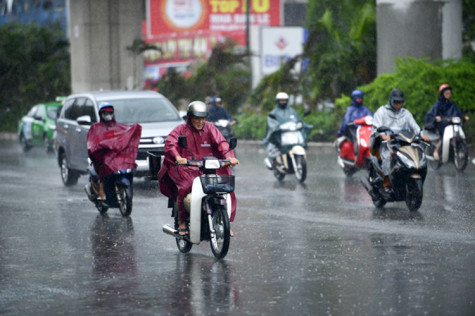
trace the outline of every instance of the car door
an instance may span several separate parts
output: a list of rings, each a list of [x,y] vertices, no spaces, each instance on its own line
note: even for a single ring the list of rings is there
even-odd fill
[[[40,145],[43,143],[44,127],[46,119],[46,115],[45,106],[41,104],[37,106],[37,109],[33,117],[32,126],[32,143],[35,145]]]
[[[91,119],[91,125],[80,125],[78,123],[76,130],[76,143],[75,151],[77,155],[78,161],[78,166],[79,170],[86,170],[88,167],[88,159],[87,140],[87,136],[90,126],[96,122],[97,122],[94,105],[92,100],[86,97],[81,103],[79,112],[79,116],[83,116],[88,115]]]

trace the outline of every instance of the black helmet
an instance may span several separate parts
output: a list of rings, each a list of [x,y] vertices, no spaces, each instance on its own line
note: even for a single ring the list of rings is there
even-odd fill
[[[207,117],[208,113],[208,109],[206,104],[204,102],[200,101],[193,101],[188,105],[187,114],[188,117],[194,116],[197,117]]]
[[[395,109],[394,106],[394,102],[396,101],[400,102],[404,102],[404,94],[401,90],[397,89],[393,89],[390,93],[389,98],[389,103],[392,108]]]

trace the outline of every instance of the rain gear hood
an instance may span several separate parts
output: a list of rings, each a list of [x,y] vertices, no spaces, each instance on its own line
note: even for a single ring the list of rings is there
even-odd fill
[[[282,108],[278,105],[275,109],[270,112],[267,118],[267,125],[266,134],[262,144],[267,145],[269,142],[274,144],[279,145],[280,141],[279,133],[275,133],[278,129],[281,124],[291,121],[297,122],[301,121],[303,124],[303,128],[302,132],[305,140],[313,127],[313,125],[307,124],[303,121],[296,111],[291,107],[289,106]]]

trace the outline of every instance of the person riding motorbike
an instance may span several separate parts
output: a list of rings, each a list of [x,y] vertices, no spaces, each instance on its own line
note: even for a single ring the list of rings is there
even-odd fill
[[[361,118],[365,116],[373,116],[373,112],[363,105],[363,99],[364,93],[360,90],[354,90],[351,94],[351,102],[344,115],[337,133],[337,138],[342,137],[346,137],[351,140],[351,142],[355,143],[355,134],[356,128],[350,129],[347,124],[357,119]]]
[[[382,106],[375,112],[373,120],[373,127],[370,138],[370,144],[371,154],[382,161],[383,180],[383,184],[386,193],[390,194],[391,192],[389,176],[391,169],[391,161],[390,150],[386,142],[381,141],[390,141],[390,136],[384,133],[379,133],[378,128],[384,126],[395,132],[403,130],[408,130],[417,135],[419,135],[421,130],[412,115],[407,109],[403,108],[404,100],[404,93],[398,89],[394,89],[390,92],[388,104]],[[426,141],[430,141],[426,135],[421,138]]]
[[[276,125],[275,122],[279,124],[294,120],[295,121],[303,121],[299,115],[293,108],[288,106],[289,98],[288,94],[284,92],[280,92],[276,94],[275,100],[276,102],[276,106],[269,114],[267,120],[266,131],[266,135],[262,143],[266,146],[268,156],[264,160],[266,167],[272,171],[274,163],[275,158],[281,155],[279,148],[276,143],[272,138],[273,129],[272,126]]]
[[[188,228],[186,223],[189,215],[186,210],[184,199],[191,191],[194,178],[200,175],[200,171],[196,168],[180,165],[178,164],[186,164],[188,160],[201,159],[204,157],[211,156],[223,159],[229,159],[231,166],[239,165],[239,161],[236,159],[233,151],[229,151],[229,145],[216,127],[211,123],[206,121],[208,110],[206,104],[200,101],[193,101],[188,105],[186,122],[176,127],[168,136],[165,143],[165,158],[164,163],[158,174],[161,193],[173,200],[178,200],[178,206],[179,222],[178,233],[183,236],[189,234]],[[232,208],[230,221],[234,221],[236,206],[236,199],[233,191],[231,195],[232,203]],[[188,151],[178,145],[179,136],[186,136]],[[224,168],[217,170],[217,174],[231,174],[231,168]]]
[[[221,119],[229,120],[231,126],[237,122],[222,105],[222,98],[218,96],[216,96],[212,98],[210,103],[206,103],[211,105],[208,109],[208,115],[206,119],[209,122],[215,122]]]
[[[100,105],[99,112],[100,121],[92,125],[87,134],[87,143],[88,155],[92,163],[90,169],[93,181],[92,187],[88,184],[85,189],[89,197],[92,195],[91,189],[95,191],[101,201],[106,199],[103,182],[106,176],[122,169],[136,169],[135,159],[137,155],[141,132],[141,126],[138,124],[130,125],[117,123],[115,119],[114,108],[112,104],[105,102]]]
[[[426,123],[432,123],[437,129],[440,135],[440,139],[435,149],[433,154],[435,160],[440,160],[440,156],[439,154],[442,143],[443,136],[445,127],[449,125],[450,123],[443,120],[443,118],[448,117],[459,117],[467,120],[470,118],[467,116],[463,117],[462,112],[458,106],[454,102],[450,100],[452,96],[452,87],[447,84],[442,84],[439,88],[439,95],[438,99],[431,108],[426,115]]]

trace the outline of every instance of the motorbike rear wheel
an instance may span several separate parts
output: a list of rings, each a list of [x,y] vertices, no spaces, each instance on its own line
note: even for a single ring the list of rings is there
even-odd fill
[[[191,250],[192,246],[192,243],[188,240],[182,237],[178,237],[180,238],[176,238],[176,242],[178,250],[183,253],[187,253]],[[179,226],[178,221],[178,213],[175,217],[175,229],[178,229]]]
[[[468,151],[467,146],[465,142],[461,140],[457,140],[454,144],[453,152],[454,156],[454,163],[455,167],[458,171],[462,171],[466,168],[468,159]]]
[[[423,186],[422,179],[410,179],[410,180],[406,185],[406,201],[405,201],[408,208],[410,212],[416,212],[420,207],[422,203],[423,195]]]
[[[304,156],[300,155],[295,155],[295,161],[294,172],[296,177],[298,181],[302,183],[305,181],[307,173],[306,161]]]
[[[132,206],[133,192],[132,186],[126,186],[121,183],[116,183],[115,185],[115,189],[117,200],[119,207],[119,209],[123,217],[127,217],[131,214],[132,210]]]
[[[285,173],[282,173],[275,169],[275,168],[274,166],[273,172],[274,176],[278,181],[282,181],[284,178],[285,177]]]
[[[210,243],[211,249],[214,255],[218,260],[225,257],[228,251],[230,242],[230,224],[226,208],[227,207],[219,205],[213,211],[211,216],[211,220],[213,227],[210,227],[210,233],[213,229],[215,234],[211,233],[210,239]]]
[[[96,207],[100,214],[103,215],[107,212],[109,208],[106,204],[102,203],[96,203]]]

